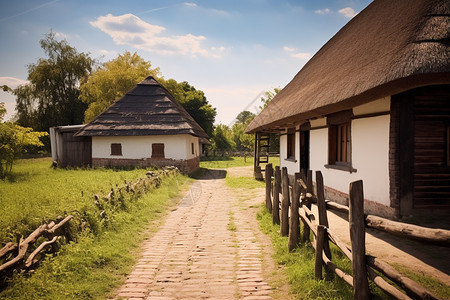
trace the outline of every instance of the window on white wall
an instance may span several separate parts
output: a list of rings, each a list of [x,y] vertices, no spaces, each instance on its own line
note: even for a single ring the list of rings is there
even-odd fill
[[[286,159],[295,159],[295,128],[290,128],[289,130],[288,128],[287,139],[287,148]]]
[[[153,143],[152,146],[152,158],[165,158],[164,147],[164,143]]]
[[[350,121],[345,123],[336,125],[331,125],[329,128],[329,164],[344,163],[351,163],[351,141],[350,137],[351,129],[350,131],[351,125]]]
[[[351,136],[351,121],[353,114],[351,110],[334,114],[327,117],[328,129],[328,163],[327,167],[348,171],[353,172],[357,171],[352,166],[352,155],[351,151],[352,147]]]
[[[195,148],[194,143],[191,143],[191,151],[194,156],[195,153]]]
[[[122,156],[122,145],[119,143],[112,143],[111,146],[111,155],[118,156]]]

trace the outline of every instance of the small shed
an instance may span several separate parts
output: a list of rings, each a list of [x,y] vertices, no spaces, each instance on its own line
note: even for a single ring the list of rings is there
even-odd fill
[[[80,129],[74,136],[92,138],[92,167],[107,166],[117,167],[128,166],[152,166],[161,167],[170,165],[177,166],[182,172],[190,173],[199,167],[199,158],[201,150],[201,142],[205,143],[209,137],[199,125],[165,88],[156,81],[153,77],[149,76],[124,96],[119,99],[93,120]]]
[[[92,163],[92,146],[91,137],[81,137],[73,136],[85,125],[70,125],[68,126],[59,126],[50,128],[50,136],[52,159],[58,166],[63,168],[68,167],[89,167]]]
[[[280,132],[280,152],[281,166],[287,168],[290,175],[303,170],[321,170],[325,180],[327,198],[345,204],[348,200],[348,186],[350,182],[363,179],[364,183],[365,205],[366,212],[394,218],[413,215],[448,215],[450,210],[450,8],[449,0],[375,0],[359,13],[319,50],[291,81],[247,127],[247,133]]]

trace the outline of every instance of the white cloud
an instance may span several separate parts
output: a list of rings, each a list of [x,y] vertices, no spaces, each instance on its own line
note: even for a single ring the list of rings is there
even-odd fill
[[[66,34],[59,32],[54,32],[56,38],[61,39],[65,39],[67,40],[69,36]]]
[[[9,88],[14,89],[18,87],[20,85],[24,85],[28,83],[28,81],[13,77],[0,77],[0,85],[7,85]]]
[[[320,14],[327,14],[331,12],[332,11],[328,8],[324,8],[326,9],[321,9],[315,10],[315,13]]]
[[[289,52],[294,52],[295,50],[296,49],[291,47],[285,46],[283,48],[284,51]]]
[[[0,91],[0,102],[1,102],[5,103],[5,107],[7,111],[7,113],[4,118],[4,122],[12,119],[14,114],[16,113],[15,108],[16,103],[15,99],[16,97],[10,93],[8,92],[4,92],[1,88]],[[28,81],[13,77],[0,77],[0,86],[3,85],[7,85],[9,88],[14,89],[18,87],[19,85],[23,85],[28,83]]]
[[[192,7],[197,7],[197,4],[195,3],[185,2],[184,5]]]
[[[353,18],[357,13],[350,7],[346,7],[341,9],[337,12],[340,14],[348,18]]]
[[[310,58],[311,57],[311,53],[301,52],[297,52],[299,53],[295,53],[291,54],[291,57],[297,58],[299,59],[306,60]]]
[[[309,59],[311,57],[311,53],[303,52],[297,52],[297,49],[296,49],[292,47],[284,46],[283,49],[286,52],[290,53],[290,56],[294,58],[305,60]]]
[[[190,55],[194,57],[198,55],[207,57],[220,58],[220,53],[212,52],[202,47],[201,43],[206,40],[206,37],[189,34],[178,36],[172,36],[162,35],[167,28],[157,25],[153,25],[143,21],[138,17],[132,14],[126,14],[119,16],[109,15],[97,17],[97,20],[90,22],[91,25],[101,30],[111,36],[116,44],[121,45],[128,45],[135,48],[164,55]]]

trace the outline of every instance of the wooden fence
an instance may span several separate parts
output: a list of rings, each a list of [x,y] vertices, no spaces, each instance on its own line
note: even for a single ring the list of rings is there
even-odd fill
[[[312,245],[315,249],[315,278],[322,279],[322,264],[326,266],[326,279],[333,279],[333,272],[353,288],[354,299],[370,299],[369,278],[384,291],[397,299],[439,299],[417,283],[402,275],[389,265],[374,256],[366,255],[365,246],[365,228],[368,226],[398,234],[402,232],[407,228],[406,236],[425,241],[441,244],[448,245],[450,240],[450,231],[427,229],[417,226],[392,221],[382,218],[364,214],[363,181],[350,182],[349,193],[349,208],[330,201],[325,201],[323,177],[320,171],[316,171],[316,194],[313,190],[312,171],[309,171],[307,175],[298,173],[295,174],[292,188],[289,184],[289,179],[286,168],[275,167],[275,171],[270,163],[266,168],[266,207],[272,214],[274,224],[280,224],[280,232],[282,236],[289,236],[288,243],[289,251],[293,250],[301,243],[309,242],[311,231],[314,237]],[[327,216],[327,209],[335,209],[348,213],[351,247],[340,240],[329,228]],[[332,260],[329,242],[335,244],[352,262],[353,277],[346,273],[335,265]],[[384,275],[406,292],[406,294],[383,279],[379,274]],[[316,203],[318,210],[318,219],[311,211],[312,203]],[[303,226],[303,234],[300,238],[300,226]],[[282,196],[280,202],[280,192]]]
[[[47,254],[53,254],[59,251],[61,245],[65,244],[71,241],[76,241],[76,236],[89,226],[84,214],[75,210],[72,214],[65,217],[59,216],[56,220],[41,225],[37,228],[26,238],[21,237],[17,237],[17,242],[7,242],[0,250],[0,288],[7,284],[8,278],[11,277],[14,271],[23,271],[28,272],[37,267]],[[145,193],[154,188],[158,188],[161,184],[164,177],[173,175],[179,172],[176,167],[167,167],[162,170],[155,172],[148,171],[145,177],[138,178],[135,182],[125,182],[124,185],[113,187],[107,195],[101,196],[97,194],[92,197],[98,211],[97,217],[107,224],[109,215],[117,211],[123,210],[127,206],[127,202],[133,201]]]

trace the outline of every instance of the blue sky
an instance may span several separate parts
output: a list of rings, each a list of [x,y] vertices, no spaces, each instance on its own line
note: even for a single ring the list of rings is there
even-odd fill
[[[217,110],[216,123],[230,125],[238,113],[245,109],[255,112],[260,103],[256,101],[262,92],[286,85],[312,56],[343,26],[356,14],[366,7],[371,0],[227,0],[169,1],[155,0],[129,1],[16,0],[12,1],[0,0],[0,85],[6,84],[12,88],[27,82],[27,64],[34,63],[45,56],[38,42],[52,29],[59,39],[63,38],[80,52],[90,53],[92,57],[104,62],[113,59],[125,51],[136,52],[146,60],[151,61],[153,67],[159,67],[163,77],[187,82],[204,92],[208,100]],[[14,112],[15,98],[7,93],[0,92],[0,102],[5,102],[9,118]]]

